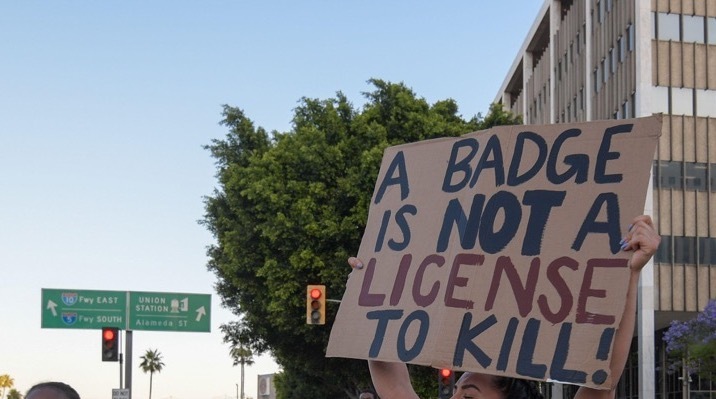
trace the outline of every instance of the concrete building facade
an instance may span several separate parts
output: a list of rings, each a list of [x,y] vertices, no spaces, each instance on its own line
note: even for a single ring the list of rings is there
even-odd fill
[[[663,129],[654,158],[652,185],[645,206],[645,212],[652,215],[662,239],[660,250],[642,274],[639,297],[638,326],[631,359],[620,383],[617,398],[716,398],[716,382],[667,372],[661,335],[672,319],[684,320],[695,317],[716,294],[716,0],[546,0],[504,80],[495,100],[514,113],[522,115],[525,124],[566,123],[591,120],[631,118],[663,113]],[[559,387],[551,392],[552,397],[569,397],[573,388]]]

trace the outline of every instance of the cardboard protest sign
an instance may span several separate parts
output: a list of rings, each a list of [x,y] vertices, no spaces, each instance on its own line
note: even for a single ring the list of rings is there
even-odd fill
[[[541,126],[503,126],[458,137],[432,140],[386,148],[372,199],[367,225],[358,254],[365,267],[351,273],[330,337],[326,356],[395,361],[541,380],[550,380],[601,388],[613,382],[609,370],[613,337],[623,311],[628,280],[628,254],[620,250],[620,242],[631,220],[643,212],[655,146],[661,130],[661,117]]]

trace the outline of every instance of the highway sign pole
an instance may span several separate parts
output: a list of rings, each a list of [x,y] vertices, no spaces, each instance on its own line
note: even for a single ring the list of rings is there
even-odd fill
[[[132,330],[125,330],[126,352],[126,359],[125,366],[126,364],[125,373],[125,387],[128,391],[129,394],[128,399],[131,399],[132,395]]]
[[[122,371],[123,365],[123,354],[121,351],[119,354],[119,362],[118,360],[119,366],[119,387],[122,388],[123,386],[123,369]]]

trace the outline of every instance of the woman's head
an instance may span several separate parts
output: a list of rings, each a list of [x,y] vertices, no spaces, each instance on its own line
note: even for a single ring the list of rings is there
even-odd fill
[[[468,397],[478,399],[543,399],[543,397],[539,392],[535,383],[531,381],[515,378],[494,376],[478,373],[466,372],[460,378],[456,384],[456,390],[453,399],[459,399],[464,397]]]
[[[70,386],[61,382],[44,382],[35,385],[28,390],[25,397],[27,399],[80,399],[79,394]]]

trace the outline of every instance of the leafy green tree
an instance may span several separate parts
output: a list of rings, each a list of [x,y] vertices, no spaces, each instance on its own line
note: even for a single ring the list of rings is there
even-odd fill
[[[8,388],[12,388],[14,385],[14,379],[9,376],[11,375],[7,374],[2,374],[4,375],[0,375],[0,388],[3,388],[0,392],[0,399],[2,399],[5,395],[5,393]]]
[[[488,129],[495,126],[506,125],[517,125],[522,124],[522,117],[504,109],[501,103],[491,103],[488,114],[483,118],[481,114],[478,114],[477,118],[478,122],[478,129],[481,130]]]
[[[18,390],[14,389],[10,389],[7,395],[7,399],[22,399],[22,395]]]
[[[162,371],[164,365],[161,353],[157,350],[148,349],[143,356],[139,357],[142,361],[139,366],[144,373],[150,372],[150,376],[149,399],[151,399],[152,393],[153,375],[156,371],[158,373]]]
[[[202,222],[214,235],[216,243],[208,248],[208,268],[218,276],[216,288],[224,304],[240,317],[246,332],[247,345],[258,354],[269,349],[283,371],[275,380],[278,398],[322,397],[353,397],[357,388],[370,384],[365,361],[325,357],[331,322],[338,307],[328,302],[327,326],[305,325],[305,288],[307,284],[326,284],[328,299],[342,298],[349,269],[345,260],[357,251],[364,228],[371,197],[384,149],[394,145],[447,136],[456,136],[480,129],[481,118],[463,119],[458,113],[457,104],[452,100],[439,101],[431,105],[404,85],[374,79],[369,81],[375,90],[363,94],[368,102],[358,111],[341,92],[326,100],[303,98],[295,110],[291,132],[271,132],[256,126],[240,109],[224,105],[222,124],[228,128],[227,136],[206,146],[216,161],[219,188],[205,199],[205,214]],[[434,396],[436,374],[432,368],[413,375],[416,386],[432,387],[427,397]],[[230,341],[236,333],[226,327],[223,331]]]

